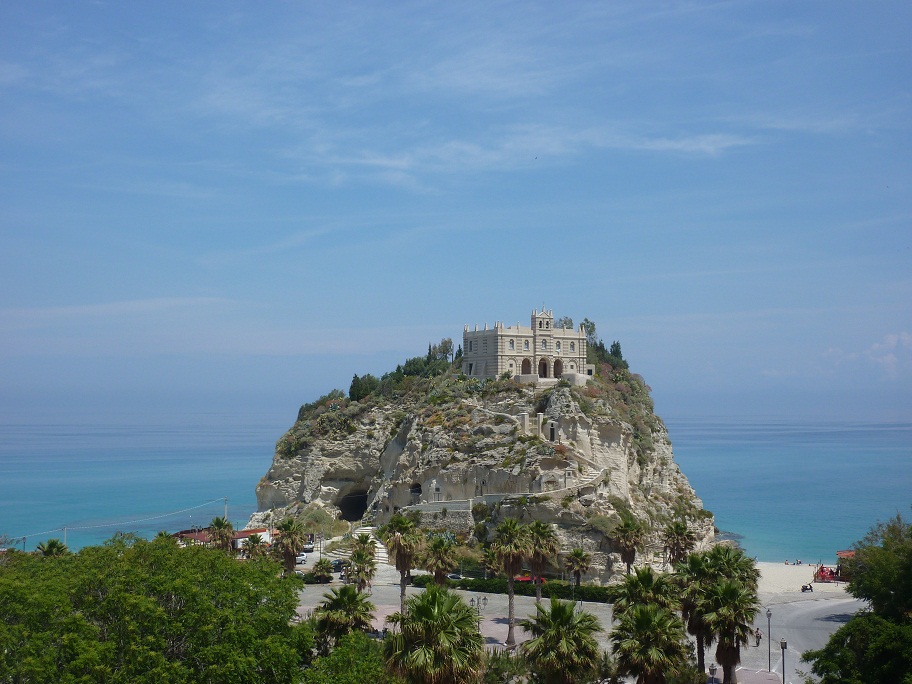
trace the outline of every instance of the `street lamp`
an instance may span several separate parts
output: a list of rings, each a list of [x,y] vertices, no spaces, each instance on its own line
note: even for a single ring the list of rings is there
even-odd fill
[[[768,672],[771,672],[771,619],[772,613],[770,609],[767,609],[766,614],[768,621],[768,630],[767,634],[768,646]]]
[[[480,615],[483,609],[487,609],[486,608],[488,601],[487,596],[483,597],[480,597],[476,600],[473,596],[470,600],[470,607],[475,610],[480,620]]]
[[[787,649],[787,642],[785,639],[781,639],[780,644],[781,649],[782,653],[782,678],[783,684],[785,684],[785,652]]]
[[[717,671],[717,667],[715,663],[711,663],[709,667],[709,671],[711,678],[711,684],[716,684],[716,681],[715,676]]]

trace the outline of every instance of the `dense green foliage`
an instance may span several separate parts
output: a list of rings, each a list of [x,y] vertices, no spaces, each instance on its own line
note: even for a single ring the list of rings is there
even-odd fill
[[[302,684],[398,684],[403,681],[388,673],[382,651],[381,643],[362,632],[351,632],[341,638],[336,646],[328,655],[315,659],[311,667],[305,671]]]
[[[393,615],[388,620],[399,627],[384,640],[384,653],[389,667],[412,684],[457,684],[475,682],[483,669],[483,638],[479,630],[476,613],[456,594],[442,587],[430,585],[425,591],[408,599],[405,611]]]
[[[901,684],[912,684],[912,524],[898,515],[887,522],[878,522],[865,537],[854,545],[855,557],[845,562],[845,572],[851,578],[847,590],[855,597],[869,602],[871,609],[856,616],[834,633],[825,648],[805,653],[804,660],[812,665],[811,671],[820,678],[821,684],[849,684],[873,682],[897,682]]]
[[[307,627],[290,625],[297,603],[295,583],[279,579],[279,566],[267,559],[239,562],[216,550],[199,547],[181,549],[169,539],[144,541],[122,536],[101,547],[88,547],[75,554],[45,557],[21,553],[6,554],[0,568],[0,682],[151,682],[295,682],[313,647],[313,634]]]
[[[522,628],[533,636],[520,646],[520,651],[529,662],[533,673],[533,682],[544,684],[572,684],[584,680],[593,674],[600,660],[600,652],[595,636],[602,628],[596,617],[585,611],[577,611],[575,604],[552,598],[547,606],[537,605],[535,618],[519,621]]]

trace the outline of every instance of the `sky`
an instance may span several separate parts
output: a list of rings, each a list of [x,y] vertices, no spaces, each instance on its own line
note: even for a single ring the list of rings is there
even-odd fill
[[[289,425],[300,405],[367,372],[379,375],[446,336],[460,342],[464,324],[529,323],[533,308],[594,322],[606,344],[618,339],[632,368],[651,385],[658,414],[667,420],[741,418],[912,421],[912,6],[907,2],[486,2],[457,3],[3,2],[0,13],[0,410],[9,419],[31,421],[231,412],[276,416]]]

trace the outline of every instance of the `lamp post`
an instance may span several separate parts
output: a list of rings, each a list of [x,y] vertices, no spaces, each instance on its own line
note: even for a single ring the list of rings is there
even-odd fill
[[[780,645],[782,653],[782,678],[783,684],[786,682],[785,675],[785,652],[787,649],[787,642],[784,638],[780,641]]]
[[[767,634],[768,646],[768,672],[771,672],[771,619],[772,613],[770,609],[767,609],[766,614],[768,621],[768,630]]]
[[[716,681],[715,676],[717,671],[717,667],[715,663],[711,663],[709,667],[709,671],[711,678],[711,684],[716,684]]]
[[[475,610],[480,621],[480,616],[483,609],[487,607],[488,600],[486,596],[477,598],[477,601],[475,597],[471,598],[469,603],[471,608]]]

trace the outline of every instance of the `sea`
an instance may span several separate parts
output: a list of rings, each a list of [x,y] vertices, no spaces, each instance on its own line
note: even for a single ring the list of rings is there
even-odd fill
[[[29,550],[50,538],[62,539],[72,550],[102,543],[121,531],[150,537],[162,530],[171,532],[205,526],[216,516],[227,515],[237,529],[243,527],[256,507],[255,486],[271,464],[275,442],[291,424],[265,414],[182,414],[155,420],[82,421],[69,423],[0,422],[0,536],[6,535],[8,544]],[[834,423],[721,420],[666,420],[677,462],[708,510],[714,512],[721,535],[736,541],[751,555],[761,561],[834,562],[836,553],[863,537],[876,521],[912,513],[912,423]]]

